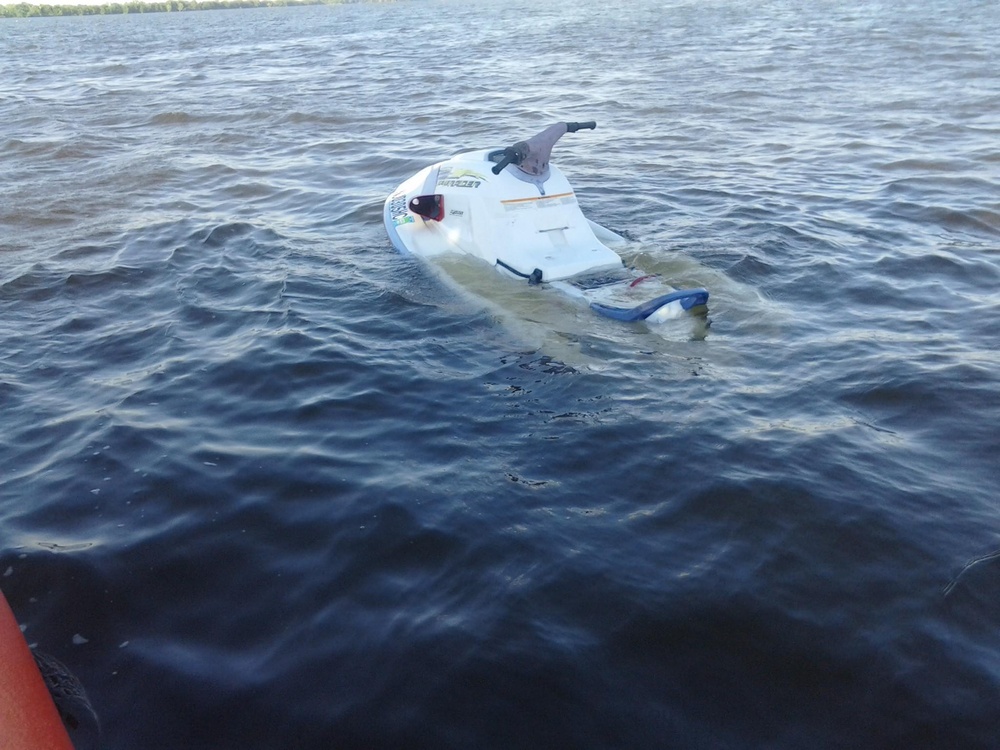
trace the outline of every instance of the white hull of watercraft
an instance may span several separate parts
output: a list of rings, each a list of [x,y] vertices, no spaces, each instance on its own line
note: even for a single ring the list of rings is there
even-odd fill
[[[391,242],[399,250],[428,258],[449,253],[473,256],[509,275],[550,286],[584,302],[601,315],[627,321],[646,320],[653,322],[683,315],[689,310],[706,306],[708,294],[704,289],[674,290],[659,279],[625,268],[620,256],[602,241],[622,240],[617,234],[588,220],[580,209],[575,192],[563,173],[548,160],[550,148],[563,133],[583,127],[593,127],[593,123],[558,123],[525,142],[507,148],[470,151],[425,168],[400,185],[384,202],[384,223]]]

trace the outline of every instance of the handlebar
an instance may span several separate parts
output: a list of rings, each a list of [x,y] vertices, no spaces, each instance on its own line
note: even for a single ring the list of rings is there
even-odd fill
[[[513,147],[508,147],[504,149],[502,158],[491,170],[494,175],[499,175],[502,170],[512,163],[516,163],[520,155],[518,151]]]
[[[504,149],[502,158],[491,169],[494,175],[498,175],[511,163],[519,165],[532,153],[536,159],[539,152],[543,154],[541,161],[547,163],[549,151],[562,132],[574,133],[582,129],[596,129],[596,121],[587,121],[583,122],[565,122],[565,131],[558,130],[558,124],[551,126],[528,141],[521,141]],[[541,138],[542,144],[538,143]]]

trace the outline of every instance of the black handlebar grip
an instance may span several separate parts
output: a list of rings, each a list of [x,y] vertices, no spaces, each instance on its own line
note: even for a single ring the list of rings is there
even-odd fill
[[[511,163],[516,161],[519,157],[519,153],[515,147],[505,147],[503,157],[491,170],[494,175],[499,175],[501,171]]]
[[[587,121],[585,122],[570,122],[566,123],[567,128],[567,132],[573,133],[581,129],[590,129],[592,130],[596,128],[596,121]]]
[[[502,170],[511,163],[512,159],[510,156],[505,154],[505,155],[491,170],[494,175],[499,175]]]

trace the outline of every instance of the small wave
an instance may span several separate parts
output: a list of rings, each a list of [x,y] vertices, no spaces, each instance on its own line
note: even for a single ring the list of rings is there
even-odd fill
[[[929,205],[912,201],[896,201],[878,210],[878,214],[925,225],[937,226],[950,232],[978,236],[986,235],[992,237],[1000,236],[1000,212],[986,208],[959,209],[954,207]]]
[[[968,164],[965,160],[955,159],[915,158],[906,158],[883,164],[880,168],[886,171],[924,172],[955,173],[962,173],[968,168]]]
[[[146,125],[161,126],[186,125],[198,122],[200,118],[183,111],[173,111],[169,112],[158,113],[146,121]]]
[[[929,216],[938,224],[952,231],[959,232],[967,232],[973,234],[988,234],[1000,236],[1000,212],[985,209],[969,210],[958,210],[950,208],[939,207],[930,209]]]
[[[949,596],[959,584],[961,578],[965,574],[977,566],[993,562],[1000,559],[1000,550],[993,552],[976,558],[967,562],[959,572],[949,583],[945,588],[943,592],[944,596]]]
[[[219,225],[208,230],[206,235],[204,229],[197,233],[202,244],[212,247],[220,247],[236,239],[244,238],[253,234],[256,232],[256,228],[251,224],[243,222],[235,222]]]
[[[889,254],[880,258],[874,263],[873,272],[876,278],[885,279],[897,285],[924,284],[932,280],[958,282],[973,288],[983,286],[992,290],[1000,280],[1000,269],[976,257],[964,257],[942,249],[918,254]]]

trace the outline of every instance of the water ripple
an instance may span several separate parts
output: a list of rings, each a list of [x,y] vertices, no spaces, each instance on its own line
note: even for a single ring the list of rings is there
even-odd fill
[[[615,8],[591,2],[452,4],[430,1],[5,21],[0,48],[11,90],[0,101],[0,414],[0,583],[31,640],[63,661],[85,682],[110,747],[517,747],[689,746],[991,747],[1000,677],[995,645],[997,349],[1000,213],[994,54],[1000,16],[990,1],[837,7],[789,2],[638,2]],[[511,142],[560,119],[597,119],[599,129],[559,142],[556,154],[588,215],[624,234],[627,263],[712,292],[709,316],[658,328],[625,326],[456,258],[430,264],[393,252],[381,224],[382,200],[406,176],[461,149]]]

